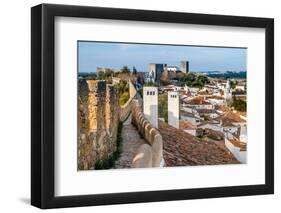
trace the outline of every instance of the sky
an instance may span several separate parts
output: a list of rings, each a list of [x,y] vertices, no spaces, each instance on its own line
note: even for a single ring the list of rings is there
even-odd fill
[[[247,48],[233,48],[213,47],[191,46],[162,45],[148,44],[122,43],[98,42],[92,42],[78,41],[78,66],[79,72],[96,72],[96,67],[102,67],[119,69],[126,65],[132,69],[133,65],[139,71],[148,71],[148,63],[164,63],[170,66],[180,66],[180,61],[186,60],[189,61],[189,70],[197,72],[201,71],[205,72],[210,71],[246,71],[247,59]]]

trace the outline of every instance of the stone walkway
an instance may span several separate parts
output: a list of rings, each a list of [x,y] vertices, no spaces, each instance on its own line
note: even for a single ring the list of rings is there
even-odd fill
[[[131,114],[123,124],[122,135],[122,142],[121,147],[122,151],[120,156],[119,158],[115,163],[114,169],[127,168],[131,168],[132,161],[139,146],[145,143],[146,143],[145,140],[140,137],[139,133],[135,127],[131,124]]]

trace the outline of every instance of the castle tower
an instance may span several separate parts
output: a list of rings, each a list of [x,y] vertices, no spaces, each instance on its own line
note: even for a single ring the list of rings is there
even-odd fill
[[[165,64],[160,64],[150,63],[149,65],[149,69],[148,67],[150,75],[153,76],[154,83],[155,82],[159,84],[162,72],[164,71],[164,67],[166,70],[167,65]]]
[[[189,73],[189,61],[181,61],[180,64],[180,68],[181,72],[186,73],[186,74]]]
[[[168,92],[168,124],[176,128],[179,128],[179,96],[178,92]]]
[[[158,128],[158,88],[156,87],[143,87],[143,111],[146,119],[150,122],[152,126]]]

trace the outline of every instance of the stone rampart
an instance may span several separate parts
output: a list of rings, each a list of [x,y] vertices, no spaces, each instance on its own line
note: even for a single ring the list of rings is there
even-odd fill
[[[107,158],[115,152],[117,148],[116,145],[117,132],[119,120],[119,115],[118,94],[116,88],[112,85],[106,84],[106,81],[88,80],[79,80],[79,101],[78,122],[79,126],[78,131],[79,136],[78,147],[78,166],[79,170],[93,169],[96,162]]]
[[[120,107],[120,121],[124,122],[129,115],[131,111],[132,106],[132,102],[135,97],[137,93],[137,92],[134,86],[131,81],[128,81],[129,85],[129,91],[130,97],[128,101],[124,105]]]
[[[141,164],[141,167],[150,167],[150,161],[152,167],[160,167],[161,162],[163,159],[163,144],[162,137],[158,130],[151,125],[144,115],[139,104],[138,100],[133,100],[132,109],[132,123],[135,125],[139,132],[144,138],[149,146],[150,146],[151,150],[149,151],[147,146],[140,147],[133,161],[133,167],[139,167]],[[149,159],[151,156],[151,160]]]

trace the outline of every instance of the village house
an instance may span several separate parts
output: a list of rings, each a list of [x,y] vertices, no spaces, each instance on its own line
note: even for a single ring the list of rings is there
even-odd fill
[[[233,133],[232,135],[230,132],[225,132],[225,145],[228,149],[235,157],[236,159],[242,163],[246,163],[246,160],[247,146],[246,142],[243,142],[238,139],[240,138],[235,137]]]
[[[184,101],[186,105],[186,106],[197,109],[214,109],[214,107],[210,102],[206,101],[206,98],[201,96],[197,96],[199,97],[194,97],[193,99],[186,101]]]

